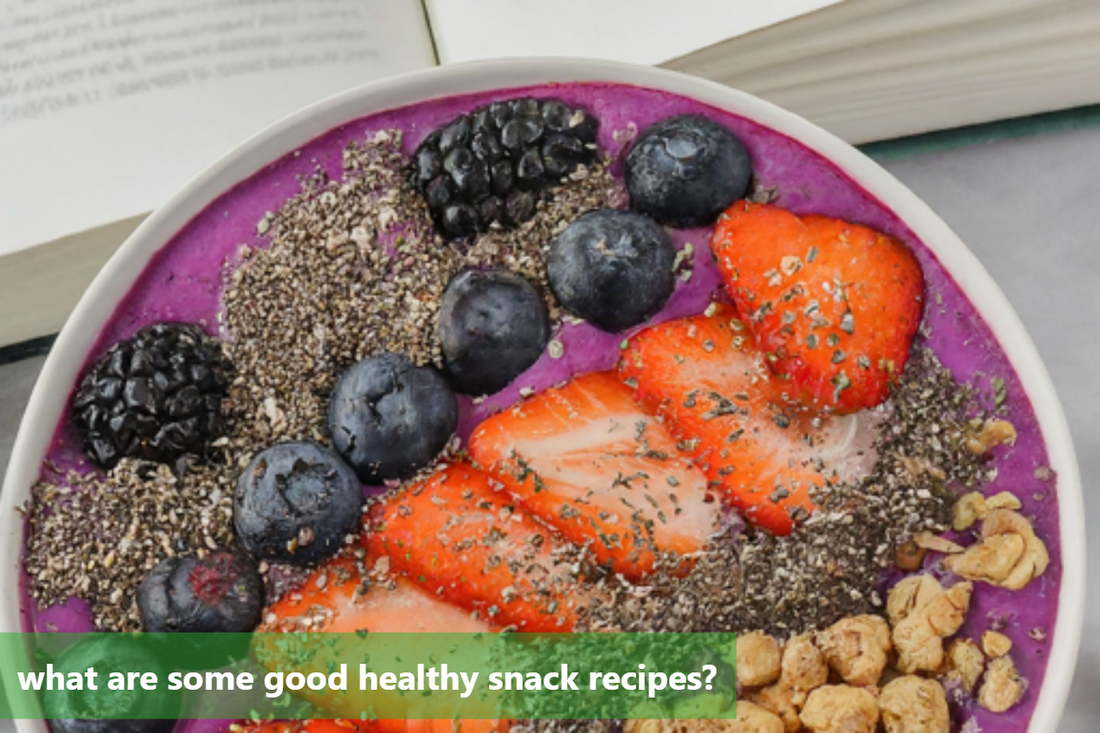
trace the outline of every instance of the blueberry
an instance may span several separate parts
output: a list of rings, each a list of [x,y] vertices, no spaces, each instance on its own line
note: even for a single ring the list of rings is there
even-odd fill
[[[414,366],[405,356],[393,353],[383,353],[364,360],[347,369],[337,380],[328,409],[328,425],[334,447],[350,464],[364,484],[377,485],[386,480],[405,479],[433,461],[449,440],[457,425],[457,406],[454,394],[443,377],[434,368]]]
[[[51,733],[171,733],[176,725],[176,720],[168,720],[98,719],[94,720],[80,719],[53,719],[49,721]],[[128,670],[118,670],[123,673]]]
[[[118,634],[95,634],[86,637],[67,649],[53,662],[55,671],[67,676],[73,673],[83,675],[88,668],[94,667],[97,673],[98,691],[84,690],[56,690],[42,693],[43,711],[54,733],[169,733],[174,729],[180,710],[180,694],[165,689],[164,682],[169,670],[165,662],[156,655],[145,642],[134,636]],[[156,693],[152,694],[138,690],[131,694],[106,691],[106,681],[114,671],[126,674],[133,671],[154,672],[162,682]],[[97,719],[86,719],[90,715],[95,715]]]
[[[627,155],[624,174],[633,209],[650,216],[660,223],[680,227],[709,225],[732,203],[746,194],[752,173],[751,160],[743,144],[724,126],[700,115],[683,115],[665,119],[647,128],[637,140]]]
[[[502,270],[466,270],[454,276],[448,284],[441,299],[438,329],[448,376],[459,392],[475,395],[492,394],[505,387],[539,358],[550,337],[550,323],[547,308],[533,286],[521,276]]]
[[[264,582],[252,560],[230,552],[220,551],[201,557],[192,556],[167,558],[146,575],[139,589],[138,603],[144,631],[151,633],[186,632],[244,634],[251,631],[260,623],[264,600]],[[212,668],[224,665],[231,658],[244,658],[248,651],[247,636],[231,637],[236,643],[213,650],[198,643],[192,648],[177,641],[172,644],[175,651],[190,653],[181,665],[193,669]]]
[[[331,451],[315,443],[303,442],[288,442],[274,445],[255,456],[239,477],[234,496],[233,514],[236,531],[246,548],[259,558],[297,565],[310,564],[330,556],[340,549],[346,536],[358,530],[361,517],[362,493],[355,473]]]
[[[551,242],[547,265],[550,286],[561,305],[575,315],[608,332],[617,332],[641,323],[659,311],[671,295],[675,282],[673,267],[675,249],[665,230],[652,220],[637,213],[615,210],[589,212],[579,217]]]

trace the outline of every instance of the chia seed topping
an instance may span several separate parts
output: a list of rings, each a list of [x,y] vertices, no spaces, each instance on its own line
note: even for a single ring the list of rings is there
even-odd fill
[[[231,411],[237,423],[232,445],[243,453],[282,440],[326,441],[323,428],[325,402],[338,373],[355,362],[382,351],[402,352],[418,365],[442,363],[435,322],[441,295],[451,276],[462,268],[502,266],[526,276],[547,299],[555,323],[561,317],[547,285],[543,253],[550,240],[581,212],[623,205],[625,194],[603,164],[574,171],[568,184],[551,189],[533,217],[515,229],[492,229],[476,238],[467,249],[445,242],[435,233],[426,206],[410,184],[399,131],[385,131],[344,151],[344,180],[334,182],[321,173],[303,182],[303,191],[270,217],[271,244],[267,249],[245,250],[243,262],[227,277],[224,324],[231,338],[226,350],[238,369],[231,391]]]
[[[966,425],[981,412],[971,390],[955,381],[928,349],[917,346],[891,400],[879,409],[889,413],[888,428],[877,438],[877,463],[869,476],[856,485],[836,485],[814,495],[818,510],[785,538],[754,530],[719,536],[687,577],[658,573],[640,588],[616,577],[605,580],[606,592],[593,603],[583,622],[586,628],[628,631],[766,631],[781,638],[826,627],[841,618],[864,613],[881,613],[883,601],[879,588],[882,571],[894,563],[897,552],[917,531],[943,532],[948,526],[955,495],[944,482],[950,476],[966,487],[991,477],[982,459],[965,448]]]
[[[271,237],[268,248],[241,247],[239,263],[227,263],[221,322],[227,336],[225,351],[237,368],[225,406],[230,420],[230,434],[214,443],[218,460],[174,474],[168,467],[125,460],[105,477],[77,474],[38,483],[32,490],[29,539],[25,559],[33,598],[42,609],[75,596],[91,602],[95,627],[104,630],[140,629],[135,593],[146,572],[171,554],[218,549],[234,542],[231,499],[238,472],[261,450],[280,441],[305,440],[328,443],[324,425],[326,400],[337,375],[354,362],[381,351],[404,353],[418,364],[441,364],[435,325],[439,299],[451,275],[466,267],[504,266],[529,278],[548,301],[555,323],[561,319],[546,281],[543,253],[553,236],[584,211],[625,205],[625,194],[603,163],[574,171],[567,182],[548,191],[532,218],[513,230],[491,229],[463,248],[444,242],[435,232],[422,198],[412,189],[399,131],[384,131],[344,149],[342,181],[332,180],[321,171],[302,181],[302,192],[257,224],[257,233]],[[275,566],[264,568],[270,596],[279,597],[300,572]],[[452,440],[443,457],[455,454],[461,446]],[[438,460],[409,481],[427,477]]]
[[[178,477],[166,466],[125,459],[106,478],[70,472],[63,480],[37,483],[33,488],[29,516],[28,542],[24,558],[31,594],[40,607],[48,607],[76,596],[90,601],[94,625],[101,630],[140,630],[141,623],[137,605],[137,590],[146,573],[167,557],[194,552],[200,554],[234,545],[232,526],[232,480],[222,466],[192,466]]]

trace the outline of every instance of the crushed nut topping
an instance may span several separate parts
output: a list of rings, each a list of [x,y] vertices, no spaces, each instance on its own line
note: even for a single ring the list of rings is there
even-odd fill
[[[949,556],[945,561],[945,566],[954,573],[969,580],[980,581],[1008,589],[1017,590],[1024,588],[1031,580],[1042,575],[1049,563],[1049,555],[1045,545],[1035,534],[1030,521],[1019,513],[1006,509],[995,509],[987,515],[982,524],[980,541],[969,547],[962,554]]]
[[[928,550],[945,554],[954,554],[963,552],[964,548],[956,543],[945,538],[926,531],[915,533],[913,540],[916,545],[922,549]]]
[[[780,683],[796,693],[796,702],[800,702],[799,695],[803,700],[806,693],[828,682],[829,669],[824,655],[814,642],[813,634],[802,634],[788,641],[783,650],[781,666]]]
[[[1026,682],[1019,674],[1010,656],[1003,656],[992,660],[989,665],[978,693],[978,704],[994,713],[1003,713],[1015,706],[1023,696],[1026,689]]]
[[[978,521],[985,519],[992,510],[999,509],[1021,510],[1022,505],[1019,499],[1013,494],[1006,491],[986,498],[979,492],[971,492],[964,495],[957,501],[953,510],[953,528],[957,531],[965,531]]]
[[[1013,644],[1011,639],[998,631],[988,630],[982,633],[981,642],[981,647],[987,657],[994,658],[1001,657],[1007,655],[1011,651]]]
[[[1011,423],[1005,420],[978,420],[976,428],[971,425],[971,433],[966,441],[966,448],[976,455],[983,455],[993,448],[1005,444],[1013,445],[1018,437],[1015,428]]]
[[[942,676],[947,680],[957,682],[963,690],[969,693],[975,688],[985,668],[985,658],[983,652],[973,640],[967,639],[955,639],[947,646],[945,665]]]
[[[897,669],[904,673],[935,670],[942,665],[944,656],[943,640],[957,632],[965,619],[973,589],[969,582],[963,582],[945,590],[932,576],[924,575],[913,583],[902,582],[891,591],[888,611],[894,624],[893,641],[898,654]]]
[[[799,717],[799,710],[795,703],[795,695],[799,694],[804,702],[804,693],[797,693],[781,683],[777,683],[761,690],[751,697],[753,701],[779,718],[782,722],[787,733],[793,733],[801,728],[801,721]]]
[[[90,601],[93,622],[98,629],[132,631],[142,627],[137,604],[137,590],[146,573],[164,559],[177,555],[231,547],[236,543],[232,527],[232,479],[215,466],[193,466],[177,477],[168,467],[124,458],[106,478],[96,475],[84,476],[74,473],[36,484],[32,489],[27,547],[24,559],[31,594],[40,607],[48,607],[75,596]]]

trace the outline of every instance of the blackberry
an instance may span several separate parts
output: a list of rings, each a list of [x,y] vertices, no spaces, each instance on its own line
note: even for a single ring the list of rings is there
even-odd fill
[[[493,103],[456,118],[429,134],[413,156],[414,183],[423,196],[436,223],[443,233],[454,238],[467,237],[496,223],[513,227],[533,216],[539,197],[545,189],[559,182],[581,164],[589,164],[595,159],[598,122],[587,110],[553,99],[523,98]]]
[[[72,405],[72,418],[83,440],[84,451],[93,462],[104,469],[111,469],[125,456],[163,463],[171,463],[184,456],[205,456],[211,441],[223,433],[224,423],[221,408],[228,387],[231,365],[223,355],[220,343],[190,324],[168,322],[148,325],[131,338],[116,343],[95,363],[78,388]]]

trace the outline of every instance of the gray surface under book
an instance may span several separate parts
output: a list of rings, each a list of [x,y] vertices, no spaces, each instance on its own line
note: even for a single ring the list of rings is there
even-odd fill
[[[1100,128],[1090,128],[969,146],[887,161],[886,167],[938,212],[981,260],[1016,308],[1043,356],[1065,408],[1073,434],[1084,480],[1086,517],[1090,531],[1100,520],[1100,379],[1095,378],[1100,361],[1100,181],[1095,165],[1100,159]],[[1100,724],[1100,614],[1088,613],[1075,681],[1060,733],[1096,733]],[[5,469],[18,419],[43,359],[36,358],[0,366],[0,473]],[[1089,552],[1091,566],[1088,609],[1100,608],[1100,533],[1091,532]],[[14,731],[12,724],[0,721],[0,733]]]

